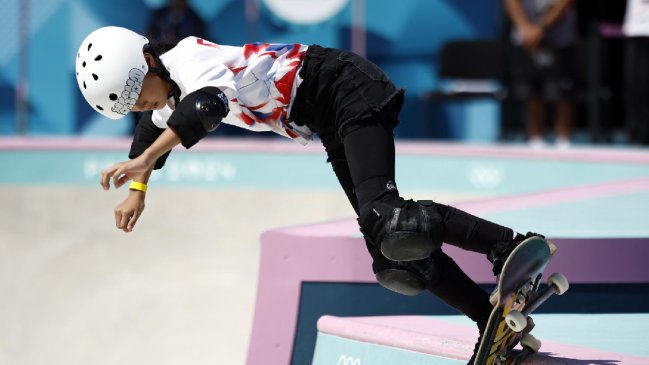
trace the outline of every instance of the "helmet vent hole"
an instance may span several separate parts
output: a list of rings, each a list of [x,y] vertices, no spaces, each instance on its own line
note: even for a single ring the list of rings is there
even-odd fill
[[[84,80],[83,85],[84,89],[86,89],[86,87],[87,89],[86,84]]]
[[[96,80],[94,81],[98,80],[98,76],[97,75],[93,73],[92,75],[94,80]]]
[[[101,110],[102,112],[104,110],[101,106],[97,105],[96,104],[97,109]]]
[[[117,100],[118,97],[117,96],[115,93],[111,93],[109,96],[110,100],[114,101]]]
[[[86,66],[86,62],[85,61],[82,63],[82,67],[85,67]]]
[[[91,49],[92,45],[92,43],[89,43],[87,50],[89,51]]]
[[[95,59],[95,61],[98,61],[102,59],[102,55],[98,55]]]

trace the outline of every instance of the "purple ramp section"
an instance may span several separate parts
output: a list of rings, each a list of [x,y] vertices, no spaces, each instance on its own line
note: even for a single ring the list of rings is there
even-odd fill
[[[319,224],[272,230],[262,234],[259,277],[255,313],[247,361],[247,365],[289,364],[297,320],[301,283],[306,281],[367,283],[376,281],[371,270],[371,261],[363,240],[359,237],[355,218]],[[627,239],[580,239],[550,238],[559,246],[559,250],[548,268],[548,272],[563,272],[572,283],[649,283],[649,271],[645,267],[645,258],[649,256],[649,238]],[[482,283],[495,283],[490,265],[483,255],[465,251],[446,244],[443,249],[476,281]]]
[[[261,257],[255,313],[247,361],[248,365],[276,364],[281,365],[290,363],[293,339],[296,326],[301,282],[306,281],[347,282],[371,282],[375,280],[371,268],[371,260],[361,239],[347,235],[341,236],[335,235],[349,225],[349,221],[327,224],[302,231],[302,227],[291,229],[268,231],[261,235]]]
[[[320,332],[352,340],[423,353],[435,356],[467,361],[471,356],[478,334],[478,329],[419,316],[352,317],[343,318],[331,316],[324,316],[319,319],[317,326]],[[542,352],[527,359],[523,364],[536,365],[580,365],[594,363],[593,359],[601,359],[617,364],[649,364],[649,358],[645,358],[623,354],[603,351],[596,349],[569,345],[543,340]]]

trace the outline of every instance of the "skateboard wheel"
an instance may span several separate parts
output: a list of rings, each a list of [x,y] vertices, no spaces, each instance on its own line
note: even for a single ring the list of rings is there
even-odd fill
[[[508,326],[512,331],[516,332],[520,332],[524,330],[527,326],[528,322],[524,314],[519,311],[514,310],[506,315],[505,319]]]
[[[521,346],[529,348],[532,351],[536,353],[540,350],[542,343],[542,342],[532,335],[528,333],[524,335],[521,339],[520,344],[521,342]]]
[[[559,273],[553,273],[548,279],[548,285],[553,286],[556,293],[556,294],[561,295],[567,291],[569,287],[569,283],[567,279],[563,274]]]

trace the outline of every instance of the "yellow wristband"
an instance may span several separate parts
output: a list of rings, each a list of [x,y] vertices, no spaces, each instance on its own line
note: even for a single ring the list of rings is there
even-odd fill
[[[146,184],[134,181],[133,180],[130,184],[129,189],[134,190],[145,192],[147,191],[147,186]]]

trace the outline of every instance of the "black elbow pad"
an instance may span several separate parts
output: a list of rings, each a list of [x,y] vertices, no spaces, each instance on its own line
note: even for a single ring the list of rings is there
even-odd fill
[[[221,121],[229,112],[227,97],[221,90],[215,87],[205,87],[189,94],[177,105],[175,110],[172,114],[167,123],[169,127],[173,128],[181,139],[181,143],[184,147],[189,148],[203,138],[210,132],[217,128]]]

